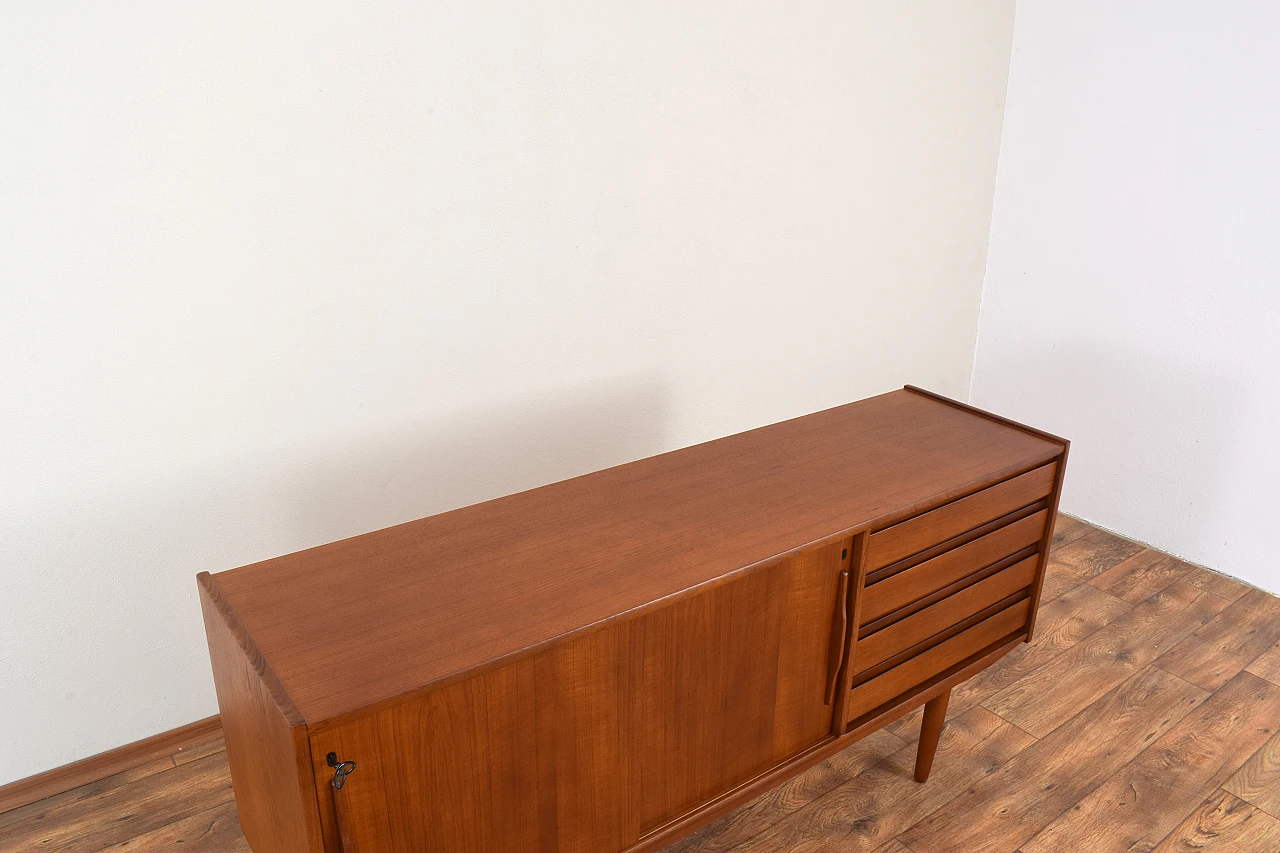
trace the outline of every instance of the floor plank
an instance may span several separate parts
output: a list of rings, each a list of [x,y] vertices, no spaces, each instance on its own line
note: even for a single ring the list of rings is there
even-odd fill
[[[1011,853],[1111,775],[1205,700],[1206,692],[1159,669],[1149,667],[1137,673],[1043,739],[1035,743],[902,835],[901,840],[915,853],[946,853],[961,850],[971,853]]]
[[[887,846],[882,848],[876,853],[913,853],[907,847],[900,842],[894,841]]]
[[[1216,791],[1210,796],[1155,848],[1152,853],[1248,853],[1275,853],[1280,850],[1280,821],[1223,791]]]
[[[1051,544],[1051,551],[1073,542],[1095,529],[1087,523],[1071,516],[1059,513],[1056,518]]]
[[[929,785],[914,782],[915,746],[906,746],[888,759],[833,790],[733,850],[739,853],[746,851],[805,850],[876,851],[892,843],[898,833],[942,805],[1011,758],[1033,741],[1029,736],[984,709],[978,707],[948,722],[942,736]]]
[[[1053,853],[1066,850],[1087,850],[1098,853],[1120,853],[1153,848],[1201,802],[1202,792],[1220,787],[1280,726],[1280,688],[1250,674],[1240,673],[1104,783],[1022,847],[1023,853]]]
[[[1280,640],[1280,600],[1258,589],[1251,589],[1234,602],[1224,611],[1155,661],[1157,666],[1209,690],[1215,690],[1237,674]]]
[[[1246,667],[1246,671],[1265,679],[1275,684],[1280,684],[1280,643],[1277,643]]]
[[[1189,573],[1183,580],[1227,601],[1234,601],[1249,591],[1252,587],[1232,577],[1196,566],[1194,571]]]
[[[163,851],[181,850],[185,853],[253,853],[240,830],[236,808],[234,802],[229,802],[103,849],[124,853],[159,853]]]
[[[1130,610],[1133,606],[1087,584],[1081,584],[1043,606],[1037,619],[1036,634],[1030,643],[1019,645],[993,666],[954,688],[949,703],[949,715],[954,716],[980,704],[1044,666],[1050,661]],[[914,741],[918,739],[924,709],[918,709],[890,725],[889,730],[905,740]]]
[[[1122,682],[1151,663],[1165,651],[1206,623],[1226,606],[1225,601],[1181,582],[1175,582],[1015,684],[985,702],[984,706],[1039,738],[1044,736]]]
[[[225,751],[225,739],[220,737],[207,743],[191,745],[174,753],[170,756],[175,766],[187,763],[191,761],[211,755],[221,751]]]
[[[232,792],[224,753],[220,752],[166,771],[150,775],[136,782],[55,808],[37,820],[20,822],[7,828],[0,842],[2,853],[29,853],[34,850],[55,850],[59,853],[82,853],[100,850],[232,801]]]
[[[1093,578],[1090,584],[1132,604],[1138,604],[1186,576],[1194,567],[1166,554],[1145,548]]]
[[[1088,581],[1142,550],[1141,545],[1101,530],[1094,530],[1050,553],[1050,565],[1042,592],[1042,601],[1052,600],[1071,588]]]
[[[1226,791],[1280,820],[1280,733],[1276,733],[1245,762],[1223,786]]]
[[[712,823],[686,838],[665,849],[665,853],[722,853],[768,829],[792,813],[874,766],[906,745],[904,741],[884,729],[874,733],[808,771]]]
[[[58,819],[59,809],[75,803],[92,800],[117,789],[132,785],[145,778],[175,768],[171,758],[166,756],[102,779],[18,808],[0,813],[0,839],[4,838],[4,828],[20,823],[49,823]]]

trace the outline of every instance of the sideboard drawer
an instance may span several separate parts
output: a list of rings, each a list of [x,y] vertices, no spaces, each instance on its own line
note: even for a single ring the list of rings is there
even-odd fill
[[[1008,524],[979,538],[871,584],[865,588],[861,616],[861,625],[865,625],[940,590],[1024,549],[1037,545],[1044,536],[1048,510],[1039,510],[1033,514]]]
[[[1035,555],[1025,558],[991,576],[951,594],[865,636],[858,636],[853,661],[853,673],[857,675],[931,640],[962,622],[1013,596],[1027,594],[1035,579],[1039,559]]]
[[[959,664],[1025,629],[1031,603],[1029,598],[1023,598],[966,630],[887,670],[855,683],[845,709],[845,720],[854,720],[941,675]]]
[[[1050,463],[872,534],[868,540],[867,572],[871,573],[965,534],[1017,510],[1047,498],[1053,489],[1057,465]]]

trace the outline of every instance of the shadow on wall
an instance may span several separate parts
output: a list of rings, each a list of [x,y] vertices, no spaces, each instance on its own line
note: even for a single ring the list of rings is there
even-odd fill
[[[1230,374],[1207,372],[1202,364],[1178,358],[1175,352],[1119,348],[1102,341],[1079,340],[1043,348],[1027,348],[993,365],[979,364],[973,395],[975,404],[1047,429],[1073,441],[1062,501],[1064,511],[1212,566],[1213,543],[1221,544],[1220,531],[1229,523],[1233,471],[1248,461],[1238,458],[1248,389]]]
[[[422,419],[318,444],[284,446],[268,454],[173,473],[168,483],[102,484],[70,505],[23,506],[24,516],[2,519],[0,533],[9,563],[0,579],[0,594],[13,617],[0,623],[0,684],[7,698],[0,706],[0,730],[6,733],[6,762],[0,770],[0,785],[216,713],[194,575],[203,569],[216,572],[666,451],[670,405],[669,387],[657,376],[635,376],[435,421]]]
[[[418,422],[382,433],[354,437],[327,449],[324,455],[279,476],[295,490],[285,507],[294,514],[291,524],[296,536],[319,544],[542,485],[663,452],[669,410],[662,383],[650,379],[585,389],[477,413],[441,424]]]

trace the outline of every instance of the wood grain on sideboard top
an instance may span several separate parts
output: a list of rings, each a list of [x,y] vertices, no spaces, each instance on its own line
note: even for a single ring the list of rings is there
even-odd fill
[[[237,631],[306,723],[312,726],[439,683],[567,634],[577,632],[823,540],[900,520],[929,505],[972,491],[1062,455],[1064,444],[916,391],[906,389],[211,576],[201,575]]]

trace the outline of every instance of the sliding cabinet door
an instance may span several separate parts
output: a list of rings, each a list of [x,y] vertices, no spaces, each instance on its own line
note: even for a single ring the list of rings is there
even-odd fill
[[[825,701],[841,655],[842,642],[832,643],[833,632],[843,634],[842,572],[847,568],[848,544],[837,544],[804,553],[648,615],[634,623],[631,636],[633,709],[632,776],[639,831],[644,835],[832,735],[832,706]]]
[[[513,663],[348,722],[313,732],[310,741],[329,853],[508,853],[616,853],[706,802],[831,736],[833,707],[825,699],[842,654],[844,600],[840,599],[849,546],[840,544],[808,551],[629,619],[623,619]],[[337,790],[329,756],[356,765]]]

